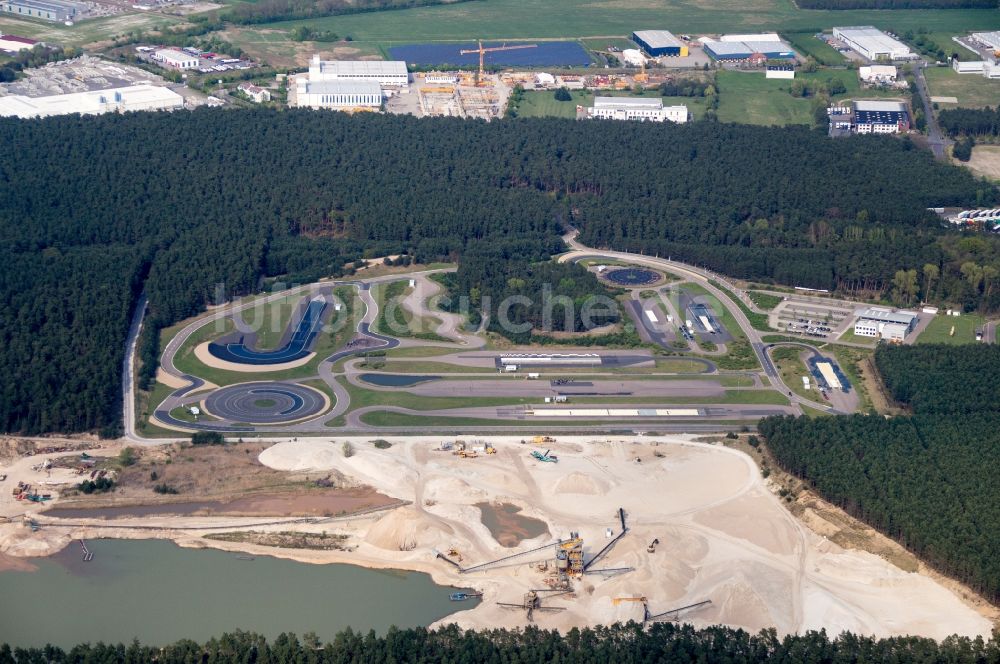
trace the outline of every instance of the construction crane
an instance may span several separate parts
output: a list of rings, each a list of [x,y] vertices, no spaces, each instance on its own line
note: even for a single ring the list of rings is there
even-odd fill
[[[491,52],[495,52],[533,48],[537,48],[537,44],[522,44],[507,46],[506,44],[496,47],[484,47],[482,40],[478,40],[478,49],[464,49],[460,50],[461,55],[468,54],[479,53],[479,67],[476,81],[477,87],[483,79],[484,71],[484,62],[485,54]]]

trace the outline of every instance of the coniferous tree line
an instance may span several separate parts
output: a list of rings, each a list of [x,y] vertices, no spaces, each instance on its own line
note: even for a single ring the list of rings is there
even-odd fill
[[[934,263],[941,271],[934,287],[946,298],[953,283],[964,283],[956,259],[965,250],[926,207],[995,202],[996,189],[959,169],[937,163],[904,141],[865,138],[832,142],[814,131],[700,123],[673,127],[525,119],[507,123],[254,109],[238,112],[206,111],[0,121],[0,230],[5,238],[0,321],[0,369],[3,376],[0,430],[26,432],[109,429],[118,423],[117,382],[130,309],[143,289],[149,296],[148,332],[139,349],[143,359],[156,358],[156,329],[200,312],[205,304],[255,291],[271,277],[294,283],[347,274],[357,258],[404,252],[418,261],[460,260],[460,294],[504,295],[519,270],[559,250],[566,222],[580,227],[584,243],[676,257],[736,275],[827,288],[848,277],[890,278],[898,268]],[[574,298],[594,284],[553,267],[551,276]],[[1000,306],[982,279],[974,291],[962,290],[969,308]],[[472,250],[482,252],[481,261],[502,260],[510,274],[460,259]],[[978,238],[987,256],[996,255],[994,238]],[[151,364],[139,378],[151,380]]]
[[[952,136],[995,136],[1000,135],[1000,106],[992,108],[988,107],[979,109],[965,108],[942,109],[938,115],[938,121],[942,129]]]
[[[875,354],[876,364],[893,398],[912,409],[915,415],[888,419],[877,414],[814,418],[775,417],[762,420],[759,427],[781,467],[811,483],[823,497],[895,539],[936,568],[963,581],[993,601],[1000,599],[1000,486],[995,477],[1000,458],[1000,347],[982,345],[880,347]]]
[[[282,634],[271,641],[255,633],[237,631],[200,643],[186,639],[160,648],[139,643],[82,645],[67,650],[55,647],[14,649],[0,645],[0,664],[216,664],[256,662],[274,664],[484,664],[734,664],[775,663],[779,664],[875,662],[911,663],[994,664],[1000,660],[998,640],[952,636],[942,642],[914,636],[879,638],[844,633],[832,638],[824,631],[779,637],[772,628],[753,635],[743,630],[719,626],[697,629],[685,624],[657,623],[646,629],[632,622],[602,627],[569,630],[566,634],[530,627],[520,630],[463,631],[453,624],[435,630],[390,628],[384,636],[347,629],[337,634],[332,641],[323,644],[315,634]]]

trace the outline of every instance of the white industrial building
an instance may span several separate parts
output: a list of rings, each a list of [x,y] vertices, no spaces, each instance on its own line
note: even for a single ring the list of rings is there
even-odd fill
[[[166,66],[182,70],[199,68],[199,58],[183,51],[175,49],[160,49],[155,52],[154,59]]]
[[[861,100],[854,102],[854,131],[859,134],[894,134],[904,132],[909,129],[909,116],[906,105],[902,102],[886,101]]]
[[[910,48],[903,43],[872,26],[861,26],[857,27],[833,27],[833,36],[843,42],[856,52],[872,61],[884,60],[893,61],[919,59],[918,55],[913,53]]]
[[[30,97],[19,95],[9,95],[0,97],[0,117],[34,118],[73,114],[96,115],[111,112],[123,112],[178,109],[184,107],[184,98],[168,88],[146,84],[139,84],[134,86],[95,91],[90,91],[42,97]]]
[[[909,311],[898,311],[894,312],[888,309],[873,307],[858,312],[854,328],[854,334],[858,336],[883,339],[892,342],[902,342],[909,333],[915,328],[917,321],[917,313]]]
[[[620,53],[620,57],[623,63],[628,66],[639,67],[643,67],[647,60],[640,50],[636,49],[625,49]]]
[[[311,61],[308,74],[308,80],[313,83],[341,81],[374,82],[384,87],[391,87],[405,89],[409,86],[409,76],[405,61],[322,61],[319,55],[314,55]]]
[[[13,35],[5,35],[0,32],[0,51],[4,51],[10,53],[16,53],[22,50],[31,50],[38,42],[34,40]]]
[[[74,20],[87,13],[88,7],[85,3],[68,0],[0,0],[0,12],[11,14],[17,16],[61,22]]]
[[[827,361],[818,361],[815,365],[827,387],[832,390],[842,390],[843,386],[836,373],[831,362]]]
[[[361,81],[339,80],[315,82],[299,78],[296,92],[296,105],[301,108],[344,110],[377,110],[381,108],[384,98],[381,86],[376,81]]]
[[[990,79],[1000,79],[1000,64],[990,61],[962,61],[955,59],[952,64],[955,72],[959,74],[978,74]]]
[[[740,34],[727,35],[723,35],[719,37],[718,41],[725,42],[777,42],[782,41],[780,37],[777,33],[770,33]]]
[[[794,66],[790,65],[768,65],[765,69],[765,75],[766,79],[779,79],[792,80],[795,76]]]
[[[973,33],[970,35],[970,39],[981,47],[996,51],[996,50],[1000,50],[1000,31],[995,31],[991,32],[983,32]]]
[[[894,84],[897,80],[898,72],[896,67],[892,65],[871,65],[859,67],[859,76],[860,80],[868,84],[881,85],[889,85]]]
[[[668,121],[678,123],[686,123],[689,118],[688,108],[683,105],[664,107],[661,98],[609,97],[595,97],[593,106],[588,111],[588,117],[600,119],[623,120],[658,122]]]

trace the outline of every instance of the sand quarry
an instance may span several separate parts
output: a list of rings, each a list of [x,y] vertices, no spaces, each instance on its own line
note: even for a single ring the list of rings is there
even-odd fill
[[[751,458],[723,446],[694,443],[678,436],[641,443],[562,438],[550,446],[560,462],[543,464],[528,456],[535,446],[512,439],[495,443],[499,453],[467,460],[433,448],[430,442],[397,443],[388,451],[366,447],[345,458],[339,444],[304,441],[277,444],[261,453],[261,462],[276,469],[297,470],[334,468],[391,496],[414,502],[367,523],[354,525],[358,548],[343,558],[429,571],[438,582],[474,587],[484,593],[483,604],[446,619],[470,628],[525,624],[524,612],[497,607],[497,601],[519,603],[527,590],[541,587],[546,574],[527,562],[548,556],[528,556],[509,566],[464,574],[434,556],[436,551],[459,550],[465,568],[580,532],[589,558],[606,544],[606,528],[618,529],[617,508],[625,508],[630,531],[596,567],[634,567],[635,571],[608,578],[590,574],[572,582],[576,595],[549,599],[543,605],[565,607],[566,611],[534,614],[537,625],[559,629],[643,618],[641,603],[612,603],[614,597],[646,596],[652,614],[709,599],[712,605],[682,616],[697,626],[722,623],[754,631],[772,626],[782,633],[824,628],[833,634],[845,630],[882,636],[916,634],[939,638],[952,634],[990,634],[991,623],[930,578],[900,570],[872,554],[845,550],[802,526],[768,489]],[[522,514],[547,522],[550,533],[510,548],[501,547],[482,523],[476,502],[506,502],[522,507]],[[655,537],[661,543],[651,555],[646,547]]]
[[[553,559],[551,547],[506,566],[462,574],[435,554],[456,548],[465,567],[545,545],[579,531],[588,560],[608,542],[606,529],[619,530],[617,509],[625,509],[629,531],[595,568],[633,567],[634,571],[616,576],[586,575],[572,581],[573,594],[544,600],[542,606],[565,607],[561,612],[535,612],[536,625],[557,629],[643,619],[642,603],[613,603],[614,597],[646,597],[652,614],[707,600],[712,604],[679,616],[699,627],[721,623],[755,631],[773,626],[780,634],[822,628],[834,634],[844,630],[880,636],[915,634],[940,639],[952,634],[989,635],[993,623],[930,576],[904,571],[873,554],[844,549],[803,526],[770,491],[752,459],[723,445],[697,443],[682,435],[608,440],[589,437],[564,437],[544,446],[560,457],[557,464],[534,460],[529,452],[543,449],[514,437],[489,437],[498,453],[467,460],[438,449],[440,438],[416,437],[393,441],[390,449],[376,449],[367,438],[352,441],[353,455],[344,456],[343,438],[276,443],[259,454],[263,464],[279,471],[333,471],[410,504],[369,514],[337,516],[308,523],[270,518],[152,515],[112,520],[57,520],[34,512],[42,528],[34,533],[16,523],[0,524],[0,563],[53,553],[77,538],[167,538],[187,547],[212,547],[319,563],[342,562],[369,567],[405,569],[430,573],[436,582],[483,592],[481,605],[455,603],[456,613],[444,620],[469,629],[527,625],[525,611],[501,608],[496,602],[520,603],[527,590],[543,587],[547,574],[532,563]],[[221,531],[295,531],[346,534],[346,550],[279,549],[246,543],[205,540],[203,535]],[[517,505],[520,515],[545,522],[549,532],[509,548],[501,545],[484,525],[478,503]],[[24,458],[7,470],[17,471],[37,458]],[[653,538],[660,542],[654,554],[646,551]]]

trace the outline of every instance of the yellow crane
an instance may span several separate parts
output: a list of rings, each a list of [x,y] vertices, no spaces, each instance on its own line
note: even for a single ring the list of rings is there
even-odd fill
[[[521,44],[509,46],[505,44],[497,47],[484,47],[482,40],[478,40],[478,48],[474,49],[464,49],[460,50],[460,54],[468,54],[479,53],[479,66],[477,78],[477,85],[482,81],[484,72],[484,59],[486,53],[504,51],[525,49],[532,48],[536,48],[538,44]]]

